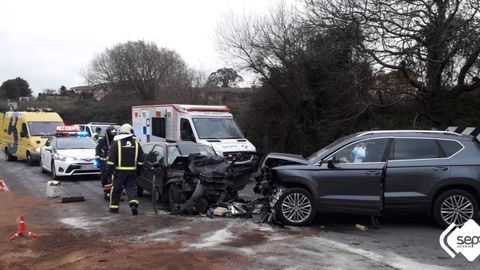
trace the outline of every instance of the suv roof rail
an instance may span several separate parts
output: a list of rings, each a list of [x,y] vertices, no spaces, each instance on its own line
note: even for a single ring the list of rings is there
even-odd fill
[[[433,134],[440,134],[458,136],[462,136],[462,134],[457,133],[449,131],[437,130],[377,130],[373,131],[369,131],[361,132],[355,137],[358,137],[368,135],[383,133],[414,133]]]

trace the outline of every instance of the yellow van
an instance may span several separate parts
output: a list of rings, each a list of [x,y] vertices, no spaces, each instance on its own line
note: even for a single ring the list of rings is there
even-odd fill
[[[3,126],[4,113],[0,113],[0,128],[4,127]],[[3,145],[3,139],[2,130],[0,130],[0,145]]]
[[[6,112],[1,123],[2,145],[7,162],[18,159],[26,159],[29,165],[33,165],[39,161],[40,155],[40,149],[45,143],[50,135],[55,134],[57,126],[63,126],[64,124],[62,119],[56,112]]]

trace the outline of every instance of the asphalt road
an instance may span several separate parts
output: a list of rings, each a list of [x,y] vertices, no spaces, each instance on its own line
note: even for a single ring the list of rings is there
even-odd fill
[[[119,215],[108,214],[107,204],[104,200],[98,179],[70,179],[62,182],[62,186],[74,194],[81,194],[86,198],[86,202],[57,205],[54,216],[43,216],[39,214],[30,218],[47,223],[54,219],[83,233],[90,234],[99,234],[107,238],[125,238],[133,243],[144,242],[163,242],[180,241],[183,250],[218,250],[234,252],[248,257],[250,262],[237,266],[238,269],[478,269],[478,260],[470,263],[461,254],[452,260],[439,246],[439,237],[442,232],[430,218],[413,216],[380,218],[381,228],[376,230],[370,228],[366,231],[355,230],[355,223],[370,226],[370,218],[361,216],[324,214],[318,216],[313,225],[302,228],[287,227],[283,228],[266,224],[256,224],[249,219],[233,218],[212,218],[196,216],[174,216],[164,211],[154,214],[151,205],[151,198],[148,193],[141,198],[140,215],[135,217],[131,216],[127,204],[122,202]],[[29,167],[24,161],[7,162],[2,155],[0,159],[0,175],[8,184],[11,189],[21,193],[40,198],[46,198],[46,183],[51,179],[50,175],[42,174],[39,167]],[[251,186],[247,186],[243,196],[251,196]]]

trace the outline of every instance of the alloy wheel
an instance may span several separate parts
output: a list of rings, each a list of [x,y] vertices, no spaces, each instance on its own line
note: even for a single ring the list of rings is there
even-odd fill
[[[305,195],[301,193],[292,193],[285,197],[282,203],[281,208],[284,217],[289,221],[293,223],[299,223],[303,222],[308,219],[312,211],[312,207],[310,199]]]
[[[470,219],[472,219],[474,214],[474,207],[471,201],[467,198],[461,195],[453,195],[446,198],[443,202],[441,206],[441,216],[444,221],[448,224],[454,223],[458,225],[462,225],[463,224]]]

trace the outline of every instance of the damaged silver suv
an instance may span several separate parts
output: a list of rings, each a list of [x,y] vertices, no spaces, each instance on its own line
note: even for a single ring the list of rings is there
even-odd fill
[[[440,226],[445,227],[452,223],[462,224],[471,219],[479,219],[480,183],[480,146],[474,137],[449,132],[414,130],[394,130],[392,131],[372,131],[358,133],[339,139],[307,158],[295,155],[272,153],[266,156],[262,162],[255,191],[269,199],[269,204],[279,222],[290,225],[305,225],[311,222],[318,211],[363,214],[375,217],[385,213],[406,214],[427,214],[432,216]]]

